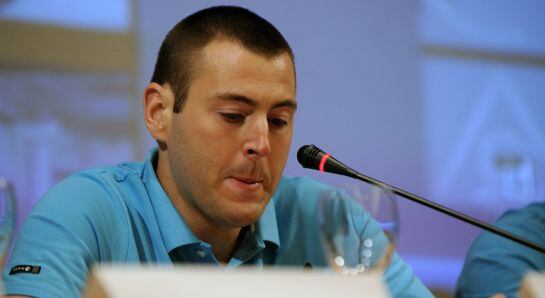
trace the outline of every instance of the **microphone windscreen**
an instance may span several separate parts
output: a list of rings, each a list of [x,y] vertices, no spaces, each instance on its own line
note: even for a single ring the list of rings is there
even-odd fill
[[[300,164],[305,168],[309,168],[317,170],[319,167],[319,165],[323,151],[314,145],[305,145],[300,147],[297,153],[297,158]]]

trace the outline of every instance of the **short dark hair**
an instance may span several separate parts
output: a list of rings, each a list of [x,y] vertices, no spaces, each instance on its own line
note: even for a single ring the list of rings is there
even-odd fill
[[[225,38],[241,45],[253,52],[269,58],[273,58],[283,53],[288,53],[294,64],[294,55],[289,45],[282,35],[271,23],[247,9],[234,6],[215,6],[196,12],[182,20],[171,29],[165,38],[160,48],[151,81],[162,85],[168,83],[171,87],[175,96],[175,101],[173,109],[176,114],[180,111],[187,96],[190,84],[193,64],[190,62],[195,61],[195,54],[213,40],[217,38]]]

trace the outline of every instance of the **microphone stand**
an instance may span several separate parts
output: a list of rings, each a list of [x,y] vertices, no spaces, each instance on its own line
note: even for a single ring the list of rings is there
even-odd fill
[[[350,168],[323,151],[314,145],[305,145],[298,150],[298,160],[304,167],[319,170],[323,172],[329,172],[344,175],[385,189],[395,194],[417,203],[423,205],[447,215],[458,219],[467,223],[516,242],[525,246],[531,248],[540,252],[545,253],[545,247],[508,232],[505,230],[494,226],[482,221],[441,205],[430,201],[423,198],[360,173]]]
[[[503,229],[494,226],[480,220],[474,218],[462,213],[433,202],[427,200],[421,197],[382,182],[367,176],[360,173],[357,173],[356,179],[387,189],[393,193],[417,203],[423,205],[440,212],[463,221],[472,225],[476,226],[485,230],[504,237],[541,252],[545,254],[545,247],[539,245],[535,243],[510,233]]]

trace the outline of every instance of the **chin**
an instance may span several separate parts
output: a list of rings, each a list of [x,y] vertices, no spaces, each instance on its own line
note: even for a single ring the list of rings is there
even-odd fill
[[[234,227],[242,227],[246,226],[251,225],[257,222],[261,216],[265,208],[258,207],[260,208],[251,208],[251,210],[237,210],[231,214],[227,215],[226,218],[227,224]]]

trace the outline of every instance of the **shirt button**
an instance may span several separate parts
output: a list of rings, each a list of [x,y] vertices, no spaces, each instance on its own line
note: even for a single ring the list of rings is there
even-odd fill
[[[198,249],[200,250],[196,250],[195,252],[199,257],[203,258],[207,255],[206,254],[203,250]]]

